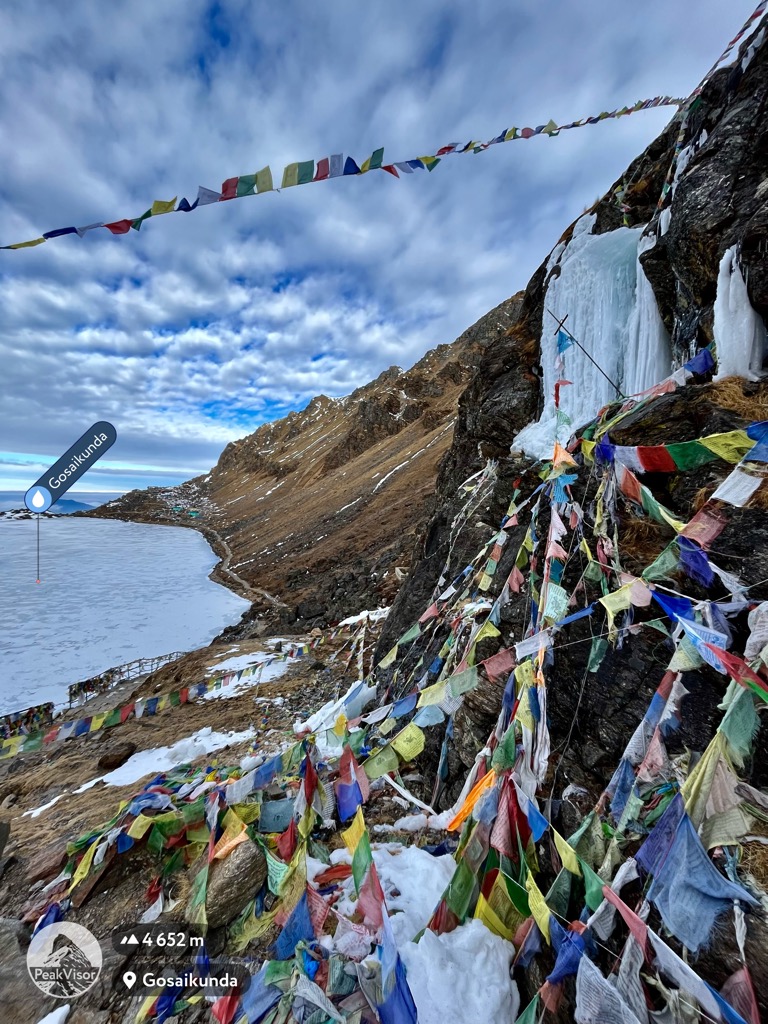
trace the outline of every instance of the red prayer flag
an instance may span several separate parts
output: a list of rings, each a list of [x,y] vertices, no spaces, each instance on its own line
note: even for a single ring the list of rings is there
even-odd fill
[[[329,157],[319,159],[316,168],[316,172],[313,180],[318,181],[327,179],[329,176]]]
[[[768,683],[750,668],[741,658],[710,643],[704,642],[704,646],[718,659],[731,677],[742,686],[752,689],[756,687],[765,695],[764,699],[768,699]]]
[[[504,649],[481,663],[481,664],[492,683],[496,683],[502,681],[506,682],[506,678],[515,666],[516,663],[513,649]]]
[[[224,201],[233,199],[237,197],[237,189],[238,177],[232,177],[232,178],[225,180],[222,184],[219,201]]]
[[[125,234],[130,230],[133,222],[127,218],[119,221],[103,224],[112,234]]]
[[[397,178],[399,178],[399,174],[396,168],[392,165],[382,165],[381,169],[391,174]]]
[[[677,466],[665,446],[661,445],[657,446],[638,446],[637,453],[640,462],[645,472],[677,472]]]
[[[565,386],[572,385],[572,382],[568,380],[558,380],[554,386],[554,395],[555,407],[559,409],[560,395],[560,391],[561,387]]]

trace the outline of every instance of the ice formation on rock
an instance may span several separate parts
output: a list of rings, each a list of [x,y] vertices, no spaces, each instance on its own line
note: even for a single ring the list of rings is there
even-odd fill
[[[591,234],[595,215],[586,215],[577,222],[570,242],[550,264],[550,268],[558,267],[547,284],[541,341],[544,409],[538,422],[528,425],[516,438],[514,446],[539,459],[550,455],[556,435],[563,443],[573,429],[595,416],[600,408],[618,397],[615,389],[577,345],[564,352],[564,378],[572,383],[560,390],[560,408],[572,419],[572,426],[562,425],[558,431],[553,387],[559,375],[555,367],[557,352],[557,323],[548,309],[559,319],[568,316],[565,325],[624,395],[636,394],[656,384],[671,372],[670,340],[659,313],[653,292],[639,262],[639,255],[656,242],[653,236],[642,237],[642,228],[621,228],[599,235]]]
[[[766,345],[766,331],[762,317],[751,307],[746,285],[738,264],[737,247],[732,245],[724,254],[720,265],[714,311],[714,337],[717,349],[718,370],[715,379],[736,375],[752,381],[760,377]]]

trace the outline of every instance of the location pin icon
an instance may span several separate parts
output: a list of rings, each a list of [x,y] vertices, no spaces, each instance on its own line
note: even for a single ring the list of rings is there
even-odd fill
[[[123,975],[123,982],[130,991],[136,982],[137,978],[135,973],[131,971],[126,971]]]

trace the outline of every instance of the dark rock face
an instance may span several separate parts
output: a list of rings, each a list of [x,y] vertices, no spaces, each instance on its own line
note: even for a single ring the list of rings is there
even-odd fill
[[[677,367],[712,340],[718,274],[724,252],[734,245],[740,246],[741,267],[755,311],[768,318],[768,43],[763,43],[745,71],[728,69],[718,72],[705,87],[684,125],[680,115],[625,173],[624,210],[617,209],[613,187],[595,207],[595,234],[628,225],[646,224],[660,237],[643,255],[641,260],[672,342]],[[380,658],[428,606],[442,572],[450,581],[475,555],[501,521],[516,486],[524,500],[539,482],[527,459],[510,450],[518,430],[536,416],[542,404],[537,366],[547,279],[544,263],[528,285],[517,321],[504,339],[487,350],[475,377],[461,397],[454,441],[440,467],[435,515],[426,523],[414,551],[410,576],[400,590],[376,654]],[[561,802],[562,828],[567,835],[605,789],[627,743],[645,713],[672,655],[672,644],[661,632],[644,628],[608,650],[596,671],[587,671],[592,636],[605,630],[604,617],[580,620],[563,631],[547,676],[547,721],[552,742],[548,776],[542,791],[558,800],[569,785],[569,797]],[[610,439],[620,445],[649,445],[683,441],[739,428],[768,417],[768,383],[723,385],[696,383],[650,402],[624,418]],[[763,507],[728,508],[727,525],[713,546],[711,558],[722,570],[738,575],[754,602],[768,599],[768,517]],[[448,774],[437,807],[449,807],[496,721],[504,688],[487,680],[469,694],[455,716],[448,754]],[[680,728],[667,743],[670,756],[703,752],[718,726],[727,679],[706,665],[685,675]],[[647,474],[642,478],[656,498],[687,521],[732,468],[719,461],[685,473]],[[621,561],[627,571],[639,574],[674,537],[671,528],[646,522],[640,529],[634,509],[619,495],[615,511]],[[454,518],[468,497],[456,489],[490,459],[497,461],[495,482],[474,508],[457,540],[453,534]],[[768,1013],[764,921],[750,923],[750,964],[762,1014]],[[699,969],[719,987],[739,963],[730,935],[702,957]],[[691,159],[679,175],[663,223],[670,226],[662,236],[658,204],[682,127]],[[527,603],[522,597],[505,608],[500,646],[521,639]],[[757,787],[768,782],[768,737],[762,728],[745,773]],[[512,529],[489,596],[496,596],[511,568],[528,519]],[[585,511],[594,499],[596,484],[582,472],[573,495]],[[671,582],[693,597],[725,597],[725,588],[707,593],[682,573]],[[438,630],[423,660],[428,665],[447,634],[447,626]],[[734,620],[735,650],[744,650],[744,615]],[[562,585],[571,593],[583,567],[567,567]],[[431,740],[424,757],[436,769],[439,740]],[[599,598],[599,588],[591,583],[579,604]],[[538,533],[546,537],[548,512],[542,509]]]
[[[136,751],[137,747],[135,743],[131,742],[122,742],[114,745],[98,758],[98,767],[106,771],[110,771],[119,767],[127,761]]]

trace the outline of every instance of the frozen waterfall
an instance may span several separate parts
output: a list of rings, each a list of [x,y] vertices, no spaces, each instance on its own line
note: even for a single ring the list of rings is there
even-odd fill
[[[733,374],[750,380],[758,380],[761,373],[766,344],[766,331],[762,318],[752,307],[748,298],[747,287],[738,265],[736,246],[732,246],[725,253],[720,264],[714,313],[714,337],[717,349],[717,370],[716,381]]]
[[[574,345],[565,352],[563,377],[572,383],[560,391],[560,408],[572,419],[572,426],[562,425],[558,431],[553,388],[560,375],[555,368],[557,353],[557,323],[547,310],[551,310],[559,320],[567,315],[566,327],[626,397],[644,391],[671,373],[671,349],[669,336],[660,317],[653,291],[639,262],[639,254],[656,243],[652,236],[641,238],[643,228],[623,228],[597,235],[591,233],[596,218],[588,213],[577,222],[570,242],[552,252],[548,270],[559,267],[547,284],[541,341],[544,407],[540,420],[525,427],[513,444],[535,458],[549,457],[556,435],[563,444],[573,430],[595,416],[601,407],[616,399],[616,391],[581,350]]]

